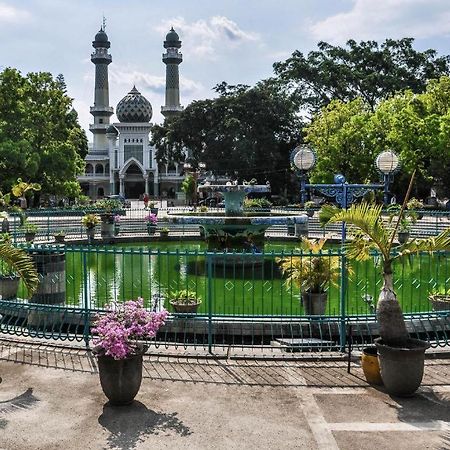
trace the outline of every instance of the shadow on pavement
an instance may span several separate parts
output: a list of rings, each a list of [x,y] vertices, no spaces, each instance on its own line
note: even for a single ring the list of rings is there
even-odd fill
[[[183,424],[177,417],[177,413],[158,413],[149,409],[142,403],[135,400],[132,404],[125,406],[113,406],[107,403],[103,406],[103,411],[98,420],[100,425],[110,432],[107,442],[111,448],[125,450],[134,449],[139,442],[143,442],[149,435],[166,434],[176,433],[181,436],[187,436],[191,434],[190,429]]]

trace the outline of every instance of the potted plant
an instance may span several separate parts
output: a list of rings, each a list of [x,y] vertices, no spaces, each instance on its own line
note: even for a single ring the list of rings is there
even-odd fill
[[[162,227],[164,228],[160,229],[160,237],[163,238],[167,238],[169,234],[169,230],[170,231],[168,227]]]
[[[37,289],[39,282],[39,278],[32,259],[24,250],[16,248],[12,245],[9,234],[5,233],[0,236],[0,260],[2,264],[0,264],[0,299],[4,300],[16,298],[19,285],[20,278],[22,279],[28,291],[30,297]]]
[[[54,235],[55,243],[59,243],[63,244],[65,241],[65,234],[63,230],[59,231]]]
[[[95,236],[95,228],[100,222],[100,217],[95,214],[89,213],[84,216],[83,215],[82,222],[83,226],[85,226],[89,244],[91,242],[92,242]]]
[[[414,211],[416,215],[417,220],[419,220],[423,218],[423,212],[421,211],[424,207],[424,206],[423,202],[413,197],[408,201],[406,206],[409,211]]]
[[[428,297],[434,311],[446,311],[450,310],[450,288],[446,290],[443,288],[431,292]]]
[[[364,202],[360,204],[355,204],[345,211],[333,206],[327,205],[323,207],[320,213],[320,220],[322,225],[343,221],[350,225],[353,238],[347,245],[347,256],[359,260],[366,260],[370,258],[371,251],[377,251],[380,256],[380,262],[382,267],[383,285],[378,300],[376,313],[380,337],[375,340],[379,356],[382,378],[388,393],[396,395],[410,395],[415,392],[420,385],[423,375],[425,350],[429,347],[429,342],[410,338],[405,323],[401,308],[394,291],[393,266],[394,262],[422,251],[431,252],[450,249],[450,228],[446,230],[437,236],[426,239],[414,239],[394,248],[393,242],[405,207],[405,201],[394,227],[382,220],[382,206]]]
[[[113,219],[114,225],[114,235],[117,236],[120,234],[120,230],[121,216],[117,214],[115,214]]]
[[[94,352],[98,359],[98,365],[100,381],[104,393],[112,405],[125,405],[131,403],[139,391],[142,379],[142,371],[143,355],[148,348],[144,340],[155,337],[160,327],[164,324],[167,317],[167,311],[155,312],[147,311],[144,307],[142,297],[135,301],[131,300],[121,304],[114,304],[107,314],[97,317],[92,330],[94,337],[93,342],[95,346]]]
[[[25,220],[23,226],[22,224],[22,229],[25,235],[25,238],[26,242],[33,242],[36,236],[38,229],[37,225],[31,223],[26,220]]]
[[[147,226],[147,231],[149,235],[153,235],[155,233],[158,221],[158,219],[156,215],[152,213],[149,213],[145,218],[145,219]]]
[[[282,273],[287,276],[287,283],[290,285],[294,284],[300,289],[302,302],[304,309],[306,315],[324,315],[325,313],[328,296],[327,289],[330,283],[335,284],[339,278],[340,268],[339,256],[329,256],[320,254],[327,239],[313,240],[304,237],[301,242],[301,247],[295,250],[302,252],[301,256],[294,256],[290,258],[278,260]]]
[[[304,207],[306,214],[310,217],[314,216],[314,212],[316,205],[314,201],[308,201],[304,203]]]
[[[402,244],[406,243],[409,239],[412,226],[417,220],[417,213],[413,210],[405,210],[400,214],[401,209],[400,205],[395,204],[388,207],[388,224],[391,225],[396,219],[398,222],[398,227],[397,238],[399,243]]]
[[[151,213],[157,216],[158,215],[158,211],[157,202],[153,201],[152,201],[148,203],[149,208]]]
[[[169,294],[169,303],[173,306],[175,313],[196,313],[198,308],[202,301],[195,291],[187,290],[178,290]]]

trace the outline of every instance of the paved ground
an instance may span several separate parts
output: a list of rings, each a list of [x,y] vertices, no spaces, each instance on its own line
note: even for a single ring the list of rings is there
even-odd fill
[[[212,359],[154,356],[146,357],[143,384],[136,400],[131,406],[119,408],[110,406],[103,395],[99,384],[95,361],[82,349],[65,349],[43,345],[18,344],[4,340],[0,342],[0,375],[3,379],[0,385],[0,449],[65,449],[292,449],[421,449],[450,449],[450,359],[428,360],[423,386],[418,394],[408,399],[391,398],[382,391],[367,386],[357,363],[352,364],[351,374],[347,374],[345,361],[324,360],[271,361]]]

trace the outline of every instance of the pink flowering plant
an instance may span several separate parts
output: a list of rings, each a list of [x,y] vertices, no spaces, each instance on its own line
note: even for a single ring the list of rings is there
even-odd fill
[[[151,213],[145,217],[145,219],[147,223],[152,225],[156,225],[158,221],[157,216],[156,214]]]
[[[117,214],[115,216],[114,214],[113,221],[116,224],[120,224],[121,220],[121,216]]]
[[[160,327],[164,325],[168,314],[166,310],[159,312],[153,312],[147,311],[144,307],[142,297],[135,300],[131,300],[121,304],[117,303],[113,304],[110,311],[105,315],[99,316],[96,321],[92,330],[95,335],[93,342],[96,347],[95,352],[99,355],[103,355],[110,356],[117,360],[126,358],[133,355],[143,352],[144,347],[141,340],[155,337]]]

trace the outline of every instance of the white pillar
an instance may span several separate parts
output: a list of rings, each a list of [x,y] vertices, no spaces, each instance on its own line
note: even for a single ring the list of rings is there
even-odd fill
[[[119,177],[120,183],[120,192],[119,192],[121,196],[125,197],[124,184],[124,175],[120,175]]]

